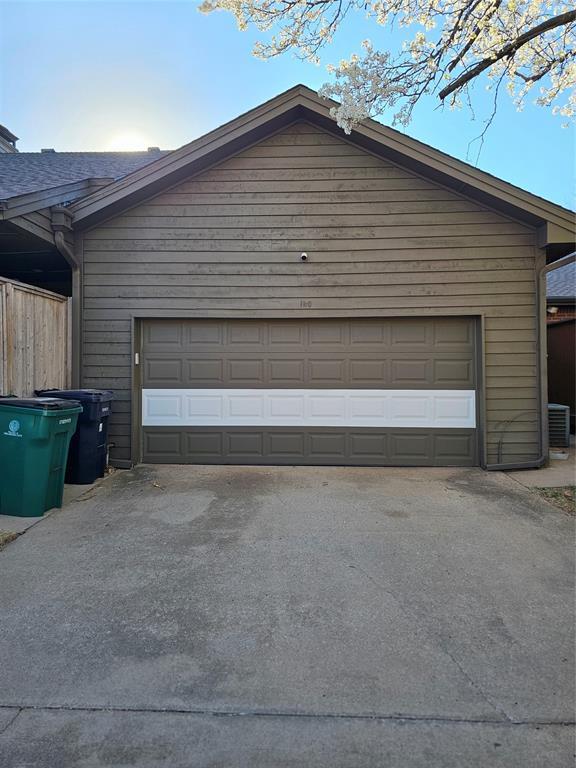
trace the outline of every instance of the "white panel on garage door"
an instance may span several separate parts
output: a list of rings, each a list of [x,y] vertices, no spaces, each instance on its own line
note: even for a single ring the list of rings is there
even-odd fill
[[[144,426],[164,426],[184,427],[199,426],[220,427],[224,426],[371,427],[400,427],[475,428],[475,392],[471,390],[383,390],[261,389],[255,390],[233,389],[144,389],[142,395],[142,418]]]

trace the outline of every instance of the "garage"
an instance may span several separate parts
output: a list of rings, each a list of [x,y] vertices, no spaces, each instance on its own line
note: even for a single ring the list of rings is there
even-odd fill
[[[155,463],[337,465],[472,466],[478,464],[476,320],[467,317],[431,318],[209,319],[166,319],[141,321],[141,429],[143,461]]]
[[[70,205],[75,253],[79,260],[79,295],[75,305],[76,381],[84,387],[114,390],[116,400],[109,427],[111,464],[128,469],[140,462],[345,465],[477,466],[494,469],[541,466],[547,455],[545,353],[540,320],[544,313],[543,268],[574,250],[574,214],[375,122],[367,121],[346,136],[331,117],[330,105],[304,86],[299,86]]]

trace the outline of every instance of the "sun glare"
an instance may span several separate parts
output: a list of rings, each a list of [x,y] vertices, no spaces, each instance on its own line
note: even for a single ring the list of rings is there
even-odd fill
[[[145,135],[135,132],[124,132],[117,134],[110,139],[108,143],[107,149],[111,151],[145,151],[151,143]]]

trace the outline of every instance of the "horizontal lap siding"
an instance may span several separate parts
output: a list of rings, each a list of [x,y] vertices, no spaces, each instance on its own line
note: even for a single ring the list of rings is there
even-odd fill
[[[485,314],[485,368],[488,462],[495,462],[502,429],[513,416],[517,418],[506,427],[502,458],[506,461],[529,459],[538,456],[537,349],[534,289],[534,232],[529,228],[387,162],[309,124],[297,124],[84,234],[84,296],[83,385],[112,388],[118,395],[110,430],[116,459],[130,458],[131,313],[167,316],[176,311],[191,316],[343,316],[392,314],[397,316]],[[301,251],[310,253],[306,265],[299,262]]]

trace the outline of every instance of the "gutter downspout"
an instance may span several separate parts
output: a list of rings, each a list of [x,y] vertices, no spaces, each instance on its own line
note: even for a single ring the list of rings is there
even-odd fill
[[[64,258],[71,268],[72,272],[72,336],[71,353],[72,363],[71,367],[72,387],[77,388],[80,384],[80,356],[79,349],[81,316],[80,312],[81,290],[81,276],[80,265],[73,251],[65,240],[65,232],[72,232],[72,220],[71,213],[64,206],[53,206],[51,210],[51,221],[54,237],[54,243],[58,251]]]
[[[541,431],[540,438],[540,454],[537,459],[527,462],[503,464],[486,464],[486,470],[503,471],[540,468],[546,464],[549,458],[547,402],[544,402],[544,391],[548,391],[544,387],[544,378],[547,374],[547,357],[545,339],[546,320],[541,311],[541,299],[543,283],[546,275],[550,272],[576,262],[576,251],[566,256],[542,267],[536,272],[536,296],[538,311],[537,336],[538,352],[538,368],[539,398],[541,411],[540,416]],[[513,418],[507,424],[504,430],[513,421]]]
[[[54,237],[56,248],[65,259],[74,272],[79,270],[79,266],[72,251],[66,242],[62,231],[54,231]]]

